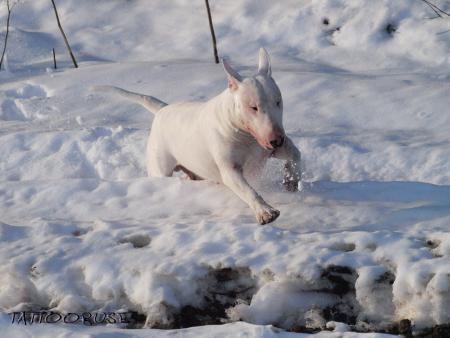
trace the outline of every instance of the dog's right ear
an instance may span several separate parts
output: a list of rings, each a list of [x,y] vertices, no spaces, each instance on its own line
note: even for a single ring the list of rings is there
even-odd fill
[[[222,62],[225,70],[228,76],[228,86],[231,91],[237,90],[239,84],[242,80],[242,78],[238,72],[231,67],[231,66],[225,58],[222,58]]]
[[[258,73],[263,75],[266,76],[271,76],[271,71],[270,58],[268,52],[262,47],[261,46],[259,53],[259,62]]]

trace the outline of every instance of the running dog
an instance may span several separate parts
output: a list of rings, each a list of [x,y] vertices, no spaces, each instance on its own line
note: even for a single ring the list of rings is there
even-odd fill
[[[107,86],[95,87],[98,89],[111,91],[142,105],[155,114],[147,145],[147,167],[149,176],[160,177],[172,176],[174,171],[183,171],[192,179],[204,179],[224,184],[245,202],[254,211],[257,221],[261,224],[270,223],[278,217],[280,212],[272,207],[250,186],[245,177],[250,173],[262,168],[269,157],[285,160],[283,184],[288,191],[297,191],[301,176],[300,162],[301,153],[285,133],[282,123],[283,103],[280,90],[272,77],[269,56],[265,49],[261,48],[259,54],[259,66],[256,75],[244,78],[224,59],[223,65],[228,77],[228,88],[218,95],[205,102],[185,102],[168,104],[151,96],[131,92],[115,87]]]

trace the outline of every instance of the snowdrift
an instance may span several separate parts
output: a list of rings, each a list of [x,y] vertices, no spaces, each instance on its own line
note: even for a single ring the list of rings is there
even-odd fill
[[[450,45],[448,36],[450,29],[450,21],[438,17],[435,11],[422,0],[337,1],[327,0],[287,0],[282,2],[266,1],[240,1],[232,3],[225,1],[210,1],[220,53],[248,63],[261,45],[266,46],[275,56],[275,60],[306,60],[345,69],[358,70],[389,68],[413,69],[445,66],[449,63]],[[160,61],[174,59],[212,60],[210,36],[204,3],[181,0],[172,1],[156,0],[152,1],[98,0],[94,2],[87,0],[74,1],[62,0],[57,2],[70,40],[79,57],[85,60],[102,61]],[[65,51],[56,26],[50,1],[21,1],[14,10],[11,38],[10,60],[14,63],[44,62],[51,58],[51,48],[56,46],[61,58]],[[450,9],[449,4],[443,0],[432,1],[444,11]]]

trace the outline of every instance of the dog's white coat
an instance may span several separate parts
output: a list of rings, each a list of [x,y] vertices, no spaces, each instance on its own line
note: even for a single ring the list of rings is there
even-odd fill
[[[167,104],[153,97],[130,92],[114,87],[101,87],[120,94],[143,105],[155,114],[153,123],[147,145],[147,167],[149,175],[157,177],[171,176],[175,170],[184,170],[191,178],[205,179],[224,184],[229,188],[252,208],[259,223],[263,224],[271,222],[279,216],[279,211],[268,205],[258,193],[250,186],[245,178],[250,173],[254,173],[263,167],[267,159],[272,156],[286,161],[283,185],[290,191],[296,191],[301,178],[300,159],[300,152],[285,134],[282,124],[282,98],[278,87],[271,76],[270,60],[267,53],[262,47],[259,54],[259,72],[253,77],[243,78],[223,59],[224,67],[228,75],[228,88],[220,94],[205,102],[187,102]]]

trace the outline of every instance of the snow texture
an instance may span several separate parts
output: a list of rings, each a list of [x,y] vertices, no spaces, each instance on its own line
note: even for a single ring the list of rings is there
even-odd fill
[[[250,75],[256,70],[257,50],[264,45],[272,55],[273,73],[284,97],[284,127],[304,156],[304,190],[299,193],[285,193],[281,187],[282,163],[273,159],[255,186],[282,213],[275,223],[258,227],[249,208],[225,187],[208,182],[171,178],[148,178],[145,169],[145,146],[153,116],[139,105],[89,91],[92,85],[114,85],[152,95],[165,101],[206,100],[226,88],[226,76],[221,65],[212,64],[211,44],[203,2],[140,0],[57,1],[63,23],[81,68],[72,69],[54,20],[49,0],[22,1],[14,8],[8,52],[8,71],[0,70],[0,311],[0,326],[7,336],[78,335],[99,336],[163,337],[173,332],[151,329],[126,331],[114,326],[87,328],[80,325],[36,325],[29,327],[11,325],[9,312],[42,309],[64,312],[103,311],[135,311],[146,316],[145,327],[162,328],[182,327],[188,311],[196,311],[196,320],[214,307],[224,326],[211,325],[174,332],[189,337],[237,337],[303,337],[274,328],[324,330],[318,337],[357,337],[348,330],[383,331],[403,319],[410,319],[416,330],[450,323],[450,102],[450,21],[440,18],[422,1],[400,0],[235,1],[211,1],[220,55],[229,56],[240,73]],[[52,70],[51,48],[56,47],[59,69]],[[6,10],[0,5],[0,24],[5,22]],[[443,9],[450,10],[446,1],[438,2]],[[382,337],[382,334],[367,334],[363,337]],[[0,38],[6,33],[1,25]]]

